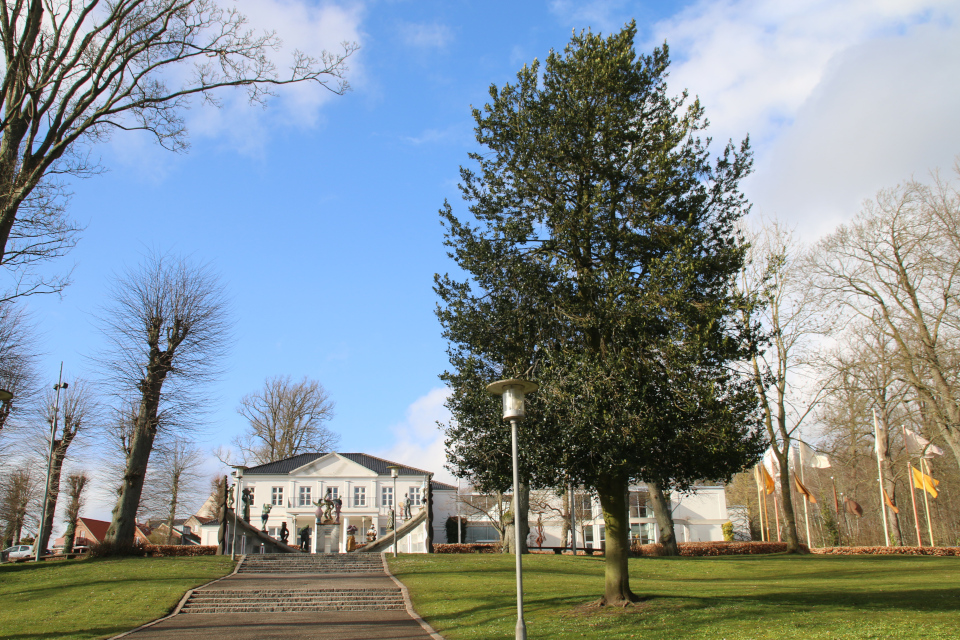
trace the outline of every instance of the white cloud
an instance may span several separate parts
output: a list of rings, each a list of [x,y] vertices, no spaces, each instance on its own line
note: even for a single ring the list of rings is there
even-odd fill
[[[437,425],[438,421],[446,423],[450,418],[450,413],[443,405],[451,390],[445,387],[434,389],[417,399],[408,407],[404,421],[390,427],[395,441],[388,447],[379,451],[375,454],[383,458],[434,472],[436,480],[455,483],[455,478],[443,467],[446,463],[446,456],[443,433]]]
[[[435,22],[433,23],[399,23],[398,28],[401,39],[406,45],[421,48],[444,48],[453,38],[453,34],[450,28],[445,25]]]
[[[587,1],[569,0],[551,0],[550,5],[550,11],[567,22],[574,24],[577,30],[588,27],[595,32],[601,31],[607,33],[621,29],[625,21],[623,17],[627,9],[625,0],[591,0]]]
[[[809,239],[831,229],[837,222],[852,215],[861,199],[871,196],[877,188],[951,162],[951,155],[960,151],[956,118],[960,89],[953,81],[960,68],[960,6],[955,2],[932,0],[853,0],[845,2],[810,0],[785,3],[774,0],[704,0],[657,24],[643,51],[667,40],[674,60],[669,81],[674,92],[687,88],[700,97],[712,125],[709,132],[717,141],[740,140],[749,132],[757,154],[757,172],[744,187],[761,211],[798,225],[801,237]]]

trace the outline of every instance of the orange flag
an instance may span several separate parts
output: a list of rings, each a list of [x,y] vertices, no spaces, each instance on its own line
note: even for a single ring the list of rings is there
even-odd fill
[[[936,488],[939,484],[939,481],[923,473],[910,466],[913,476],[914,486],[923,490],[925,490],[934,498],[938,497],[938,492]]]
[[[885,488],[881,487],[883,491],[884,499],[887,505],[892,509],[894,513],[898,514],[900,509],[895,505],[890,497],[886,491]]]
[[[766,489],[766,494],[770,494],[774,493],[775,489],[775,484],[773,479],[770,475],[765,466],[761,464],[760,467],[764,481]]]
[[[805,496],[808,501],[812,503],[816,504],[816,500],[811,491],[803,485],[799,478],[795,474],[794,476],[795,482],[798,492]]]

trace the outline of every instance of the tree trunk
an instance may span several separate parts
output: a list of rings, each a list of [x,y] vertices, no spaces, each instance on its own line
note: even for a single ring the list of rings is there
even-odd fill
[[[629,484],[627,478],[611,478],[610,480],[596,487],[603,512],[605,529],[605,592],[600,604],[622,606],[640,600],[630,589],[628,564],[629,550],[629,521],[625,518],[627,506],[625,494]]]
[[[155,419],[148,422],[142,415],[138,420],[138,425],[130,444],[130,450],[127,456],[126,466],[117,502],[112,512],[112,522],[105,536],[106,540],[122,545],[130,545],[134,544],[136,525],[136,515],[139,507],[145,476],[157,429]]]
[[[781,494],[781,506],[784,518],[784,525],[783,530],[787,553],[801,553],[800,543],[797,531],[796,520],[792,498],[791,485],[793,481],[790,475],[790,471],[786,454],[780,462]],[[789,451],[789,439],[783,450]],[[779,452],[774,448],[778,458],[780,458]]]
[[[55,441],[51,473],[50,477],[49,494],[46,498],[46,505],[44,513],[44,522],[42,526],[43,534],[39,542],[39,547],[34,543],[34,550],[38,549],[43,550],[47,549],[52,532],[60,488],[60,483],[62,468],[62,464],[66,453],[66,449],[60,441]]]
[[[168,533],[166,539],[166,544],[171,545],[174,536],[174,532],[173,528],[178,504],[178,495],[180,479],[177,474],[173,477],[171,498],[167,524],[168,528]]]
[[[560,546],[564,547],[568,546],[568,537],[570,530],[570,506],[572,502],[570,492],[569,490],[563,494],[562,515],[562,519],[560,539]]]
[[[665,556],[679,556],[679,554],[670,505],[659,483],[647,482],[652,505],[659,530],[659,542],[663,545]]]
[[[515,554],[515,533],[514,528],[519,523],[521,535],[520,538],[520,553],[525,554],[529,553],[527,541],[529,534],[529,486],[526,482],[520,481],[518,489],[518,501],[520,514],[513,513],[511,508],[512,519],[505,524],[503,543],[502,548],[504,553]]]

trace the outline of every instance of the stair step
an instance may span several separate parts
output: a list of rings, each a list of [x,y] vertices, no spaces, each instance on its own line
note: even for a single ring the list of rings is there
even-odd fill
[[[184,614],[225,613],[269,613],[302,612],[343,611],[397,610],[403,610],[405,605],[401,604],[367,605],[368,606],[351,604],[341,605],[321,605],[299,606],[273,605],[239,606],[213,606],[195,607],[185,606],[180,612]]]

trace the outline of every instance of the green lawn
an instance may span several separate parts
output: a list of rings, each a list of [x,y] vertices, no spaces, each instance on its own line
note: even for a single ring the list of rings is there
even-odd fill
[[[82,639],[107,638],[169,613],[187,590],[231,572],[234,568],[228,556],[207,556],[183,558],[142,558],[48,561],[42,563],[7,564],[0,566],[0,637],[8,640],[33,638]]]
[[[728,640],[754,638],[956,638],[960,633],[960,558],[876,556],[733,556],[709,558],[643,558],[630,560],[631,587],[645,601],[625,609],[601,609],[589,606],[603,594],[603,558],[534,555],[524,557],[525,614],[529,638],[724,638]],[[513,556],[483,555],[407,555],[389,559],[391,570],[409,587],[416,610],[449,640],[513,637],[516,618]]]

